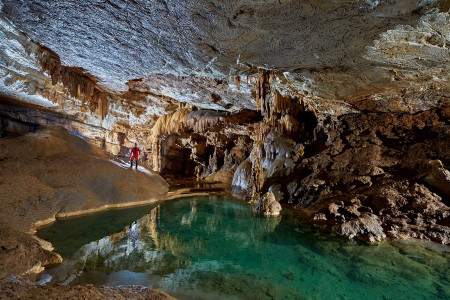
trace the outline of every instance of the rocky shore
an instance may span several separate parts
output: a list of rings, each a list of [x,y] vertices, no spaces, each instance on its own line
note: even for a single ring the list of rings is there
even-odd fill
[[[162,291],[139,286],[95,286],[91,284],[72,286],[65,286],[59,285],[51,286],[39,285],[15,276],[10,275],[0,280],[0,299],[140,299],[167,300],[176,299]]]

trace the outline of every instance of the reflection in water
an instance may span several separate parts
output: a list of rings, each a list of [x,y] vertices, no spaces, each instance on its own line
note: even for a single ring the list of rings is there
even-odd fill
[[[133,247],[134,249],[136,241],[139,239],[140,232],[139,234],[139,225],[135,220],[130,226],[128,230],[127,237],[128,235],[127,247],[129,243],[130,244],[132,245],[132,249]],[[129,254],[130,252],[126,253]]]
[[[190,201],[190,205],[191,209],[190,212],[183,215],[181,223],[183,225],[188,225],[190,226],[195,216],[196,210],[196,200],[194,199]]]
[[[199,197],[166,202],[154,208],[146,215],[119,232],[84,245],[72,255],[65,257],[62,264],[48,271],[54,282],[62,282],[66,284],[88,283],[101,284],[139,284],[162,289],[179,298],[197,298],[292,299],[314,298],[321,299],[444,299],[450,297],[450,259],[449,247],[423,242],[394,242],[371,245],[330,236],[285,215],[274,218],[266,218],[253,215],[250,205],[225,197]]]

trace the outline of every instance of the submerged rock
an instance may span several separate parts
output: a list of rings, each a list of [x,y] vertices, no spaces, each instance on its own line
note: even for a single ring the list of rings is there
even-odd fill
[[[279,215],[282,208],[279,202],[277,201],[273,192],[268,192],[262,196],[259,201],[255,209],[255,213],[262,214],[268,216],[275,216]]]

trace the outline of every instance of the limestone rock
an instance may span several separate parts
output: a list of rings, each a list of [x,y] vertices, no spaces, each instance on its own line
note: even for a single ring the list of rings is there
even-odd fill
[[[123,3],[82,1],[80,5],[68,0],[61,0],[57,7],[50,1],[28,1],[2,0],[1,15],[11,20],[18,29],[36,42],[57,52],[67,65],[82,68],[97,78],[102,86],[114,91],[124,91],[135,79],[141,91],[162,95],[169,91],[169,96],[181,102],[189,102],[200,107],[214,109],[253,108],[252,85],[245,77],[254,66],[271,67],[280,71],[279,81],[288,90],[299,90],[327,99],[342,99],[361,110],[408,110],[406,103],[413,109],[420,108],[424,102],[432,102],[448,93],[448,49],[446,45],[449,29],[448,6],[445,1],[407,1],[400,4],[390,1],[360,1],[302,2],[290,1],[274,3],[270,1],[259,3],[256,7],[251,1],[243,0],[222,3],[216,6],[205,0],[183,3],[173,0],[148,4],[137,2]],[[347,105],[338,105],[338,100],[331,104],[325,102],[318,106],[330,111],[351,110]],[[31,93],[40,89],[29,83],[26,91]],[[7,47],[16,50],[13,43]]]
[[[274,194],[276,202],[280,202],[282,201],[284,196],[284,192],[282,190],[282,186],[280,184],[276,184],[269,187],[269,192],[272,192]]]
[[[336,232],[342,235],[346,236],[350,238],[356,237],[367,240],[371,242],[379,241],[383,240],[386,236],[381,225],[380,219],[376,215],[365,213],[356,219],[351,220],[341,224],[335,225],[333,228]]]
[[[171,300],[176,299],[162,291],[137,285],[107,286],[95,286],[91,284],[74,286],[60,285],[54,286],[40,285],[16,276],[8,276],[0,281],[0,298],[5,299],[59,299],[63,298],[70,299],[135,299],[142,300],[146,299],[163,300]]]
[[[280,204],[275,198],[273,192],[268,192],[262,196],[257,204],[257,205],[255,209],[255,213],[262,214],[268,216],[275,216],[279,215],[282,208]]]
[[[250,160],[246,159],[238,166],[233,176],[232,185],[231,183],[233,193],[238,194],[244,192],[248,193],[251,188],[252,183],[251,179],[252,169],[252,164]]]
[[[168,184],[158,175],[143,168],[137,171],[129,169],[129,163],[111,159],[103,154],[99,149],[80,138],[70,134],[66,129],[59,127],[42,127],[37,130],[18,137],[0,140],[0,149],[6,149],[0,164],[0,188],[2,192],[2,204],[3,208],[0,212],[1,221],[7,222],[16,229],[27,232],[34,228],[36,222],[44,220],[48,221],[54,219],[55,215],[62,216],[83,211],[100,209],[110,205],[125,205],[129,203],[147,201],[154,201],[165,196],[168,190]]]
[[[450,197],[450,172],[446,169],[443,166],[442,162],[438,160],[430,162],[431,168],[431,169],[427,175],[424,179],[427,183],[438,189],[444,193],[447,197]]]
[[[8,273],[12,274],[25,275],[32,279],[35,275],[43,270],[45,266],[62,262],[61,256],[51,251],[53,249],[45,249],[42,244],[36,239],[29,235],[19,231],[4,223],[0,223],[0,279],[4,278]]]

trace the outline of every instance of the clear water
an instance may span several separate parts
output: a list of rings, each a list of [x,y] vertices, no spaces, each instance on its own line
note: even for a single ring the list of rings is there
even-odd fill
[[[164,202],[157,206],[114,211],[59,222],[40,230],[37,235],[51,242],[63,256],[64,263],[47,271],[46,276],[56,282],[67,284],[91,283],[98,284],[138,284],[161,289],[180,299],[398,299],[450,299],[450,247],[432,243],[395,241],[373,245],[344,239],[298,221],[298,217],[286,214],[276,218],[265,218],[254,215],[250,205],[229,197],[196,197]]]

